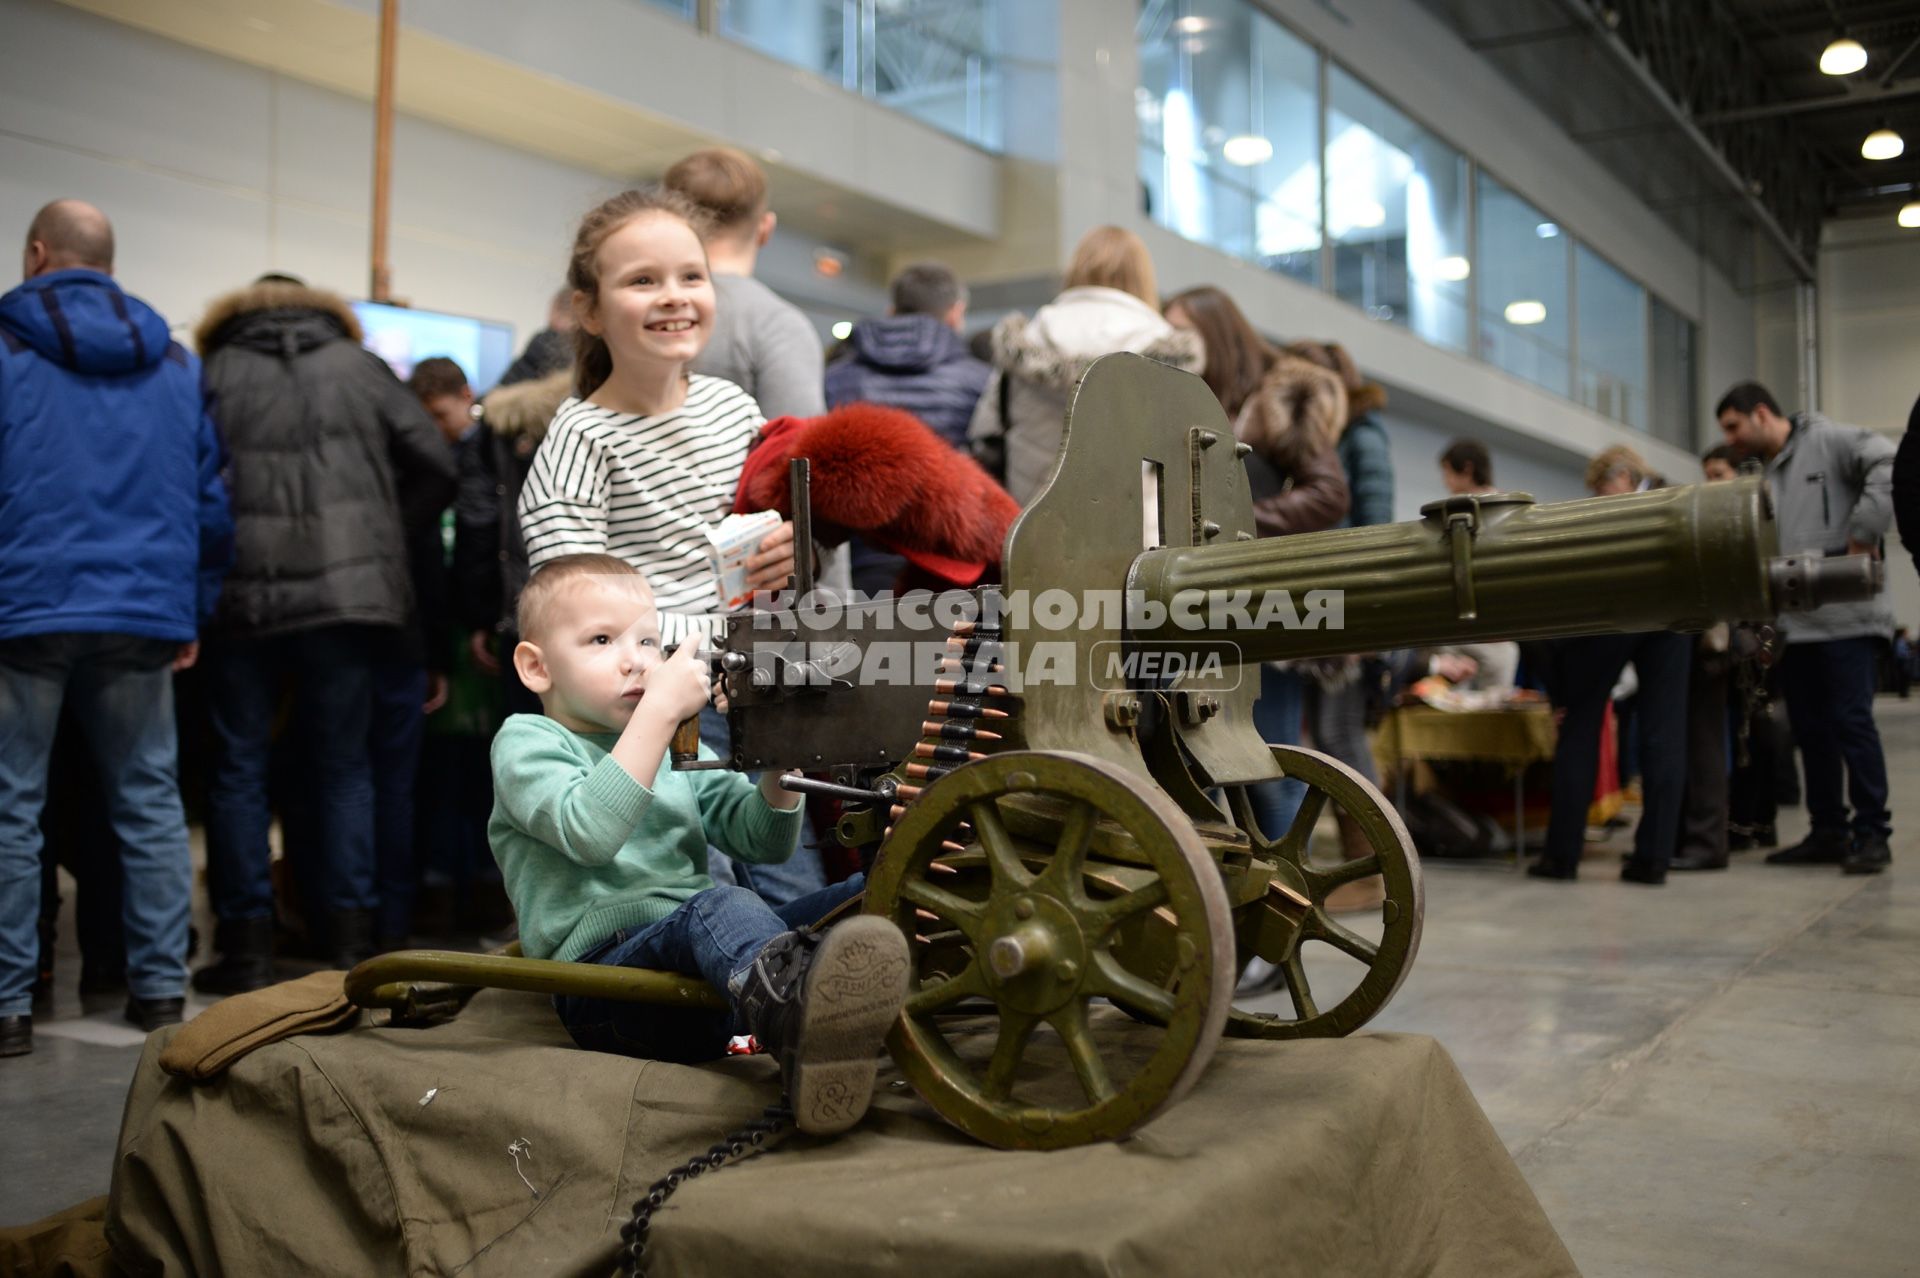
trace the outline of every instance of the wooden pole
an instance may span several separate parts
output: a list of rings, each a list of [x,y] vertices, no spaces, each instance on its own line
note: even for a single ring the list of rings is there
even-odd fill
[[[390,301],[391,267],[389,256],[389,235],[393,117],[393,99],[398,27],[398,0],[381,0],[377,82],[375,106],[375,138],[371,220],[371,270],[370,297],[374,302]]]

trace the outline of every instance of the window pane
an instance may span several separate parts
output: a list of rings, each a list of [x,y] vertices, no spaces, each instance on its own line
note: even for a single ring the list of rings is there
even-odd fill
[[[997,151],[1001,143],[999,74],[989,38],[996,24],[995,0],[899,0],[876,6],[873,35],[873,94],[879,102],[964,139]]]
[[[1647,326],[1644,289],[1583,244],[1576,246],[1576,275],[1578,370],[1577,400],[1600,413],[1640,430],[1647,429]]]
[[[1318,56],[1312,48],[1263,15],[1257,15],[1253,27],[1256,74],[1255,127],[1252,134],[1271,147],[1271,156],[1251,169],[1258,198],[1256,257],[1266,268],[1309,283],[1318,283],[1321,236],[1318,124]]]
[[[1315,52],[1240,0],[1147,0],[1137,27],[1140,81],[1136,94],[1143,199],[1152,218],[1183,236],[1306,281],[1317,280],[1319,241]]]
[[[861,0],[719,0],[719,33],[979,145],[998,150],[1002,139],[1000,74],[989,36],[996,30],[996,0],[890,0],[882,4],[863,4]]]
[[[1651,297],[1652,375],[1650,399],[1652,433],[1663,441],[1694,452],[1700,445],[1696,422],[1697,388],[1695,377],[1695,325],[1656,297]]]
[[[857,49],[858,29],[856,7],[837,0],[720,0],[719,26],[722,34],[745,43],[772,57],[817,73],[850,89],[858,89],[857,59],[847,55]]]
[[[1418,126],[1337,65],[1331,70],[1327,156],[1328,188],[1328,233],[1334,243],[1334,291],[1373,317],[1406,326],[1432,343],[1460,351],[1468,346],[1467,163],[1464,156]]]
[[[1568,263],[1563,230],[1532,205],[1481,171],[1477,184],[1477,228],[1474,261],[1478,273],[1480,354],[1490,363],[1562,395],[1570,394],[1568,348]]]

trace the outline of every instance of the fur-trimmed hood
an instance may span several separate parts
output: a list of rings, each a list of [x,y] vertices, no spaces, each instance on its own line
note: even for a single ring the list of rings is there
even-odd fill
[[[538,379],[496,388],[481,399],[485,424],[498,438],[526,441],[526,452],[539,444],[561,405],[572,393],[573,375],[570,368]]]
[[[1349,419],[1348,396],[1338,375],[1306,359],[1282,349],[1234,423],[1237,438],[1283,469],[1295,469],[1302,455],[1319,453],[1333,446]]]
[[[215,299],[195,329],[195,344],[203,357],[226,345],[241,345],[271,353],[293,355],[342,337],[359,344],[364,334],[347,301],[335,293],[307,286],[276,282],[259,282]]]
[[[1388,402],[1388,393],[1377,383],[1368,381],[1355,390],[1348,391],[1347,426],[1366,415],[1384,409]]]
[[[1030,382],[1064,391],[1074,385],[1094,359],[1124,351],[1138,353],[1188,371],[1199,372],[1204,366],[1204,346],[1198,334],[1174,328],[1153,308],[1127,292],[1093,286],[1068,289],[1029,319],[1021,315],[1010,315],[994,327],[991,344],[994,367]]]

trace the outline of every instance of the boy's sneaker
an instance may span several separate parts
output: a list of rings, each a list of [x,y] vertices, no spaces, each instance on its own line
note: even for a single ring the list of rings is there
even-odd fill
[[[785,932],[769,941],[748,970],[737,998],[746,1027],[778,1062],[798,1130],[812,1134],[841,1133],[859,1121],[869,1106],[884,1038],[900,1012],[906,994],[909,960],[906,938],[889,919],[864,915],[845,920],[824,934],[806,930]]]

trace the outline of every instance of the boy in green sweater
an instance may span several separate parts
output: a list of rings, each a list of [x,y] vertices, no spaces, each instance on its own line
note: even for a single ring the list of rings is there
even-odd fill
[[[696,638],[663,659],[654,599],[642,575],[619,558],[581,553],[553,559],[533,574],[518,603],[521,641],[512,656],[524,684],[541,698],[544,714],[508,717],[491,747],[496,799],[488,830],[529,956],[671,971],[702,977],[730,999],[729,1013],[571,996],[556,997],[556,1009],[575,1042],[590,1049],[685,1063],[719,1057],[732,1034],[751,1033],[778,1060],[798,1128],[812,1133],[840,1132],[860,1120],[870,1100],[881,1045],[905,998],[909,954],[903,934],[887,919],[856,915],[823,934],[808,927],[864,887],[861,875],[773,909],[749,889],[716,886],[704,871],[709,841],[748,863],[778,863],[793,854],[803,817],[800,796],[782,791],[772,771],[756,784],[732,770],[673,771],[666,752],[676,726],[708,704],[711,681]]]

